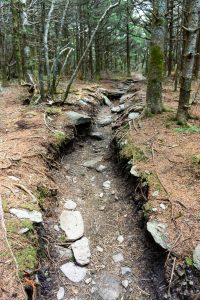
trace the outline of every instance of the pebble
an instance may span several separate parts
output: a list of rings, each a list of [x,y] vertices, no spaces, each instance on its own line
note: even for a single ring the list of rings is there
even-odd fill
[[[167,208],[167,206],[165,204],[161,203],[160,206],[161,209],[166,210]]]
[[[104,211],[105,210],[105,206],[101,206],[99,209],[100,211]]]
[[[102,253],[104,251],[102,247],[98,246],[96,247],[97,251]]]
[[[127,280],[123,280],[122,283],[122,285],[126,290],[129,285],[129,281]]]
[[[85,281],[85,282],[87,285],[91,283],[92,282],[92,278],[87,278]]]
[[[98,196],[101,198],[103,198],[104,194],[105,193],[102,193]]]
[[[20,234],[24,234],[28,232],[29,230],[29,228],[24,228],[20,229],[18,233]]]
[[[54,225],[54,230],[59,231],[60,229],[58,225]]]
[[[122,292],[122,290],[120,282],[117,277],[114,276],[110,274],[105,274],[99,278],[97,282],[98,292],[99,296],[104,300],[118,300]]]
[[[76,265],[72,262],[70,262],[65,264],[60,267],[61,270],[68,279],[73,282],[76,283],[80,282],[85,279],[87,273],[87,269],[83,267],[80,267]]]
[[[72,210],[76,209],[77,205],[74,201],[70,200],[66,200],[68,201],[65,201],[64,208],[69,209],[67,210]]]
[[[131,268],[127,267],[121,267],[121,274],[124,275],[130,275],[132,272]]]
[[[82,237],[84,233],[84,225],[81,213],[78,211],[66,211],[66,210],[62,212],[60,218],[60,225],[62,229],[63,230],[64,230],[66,235],[66,239],[69,241],[74,241]]]
[[[103,184],[103,188],[106,190],[110,189],[111,185],[111,183],[108,179],[108,181],[105,181]]]
[[[62,300],[64,297],[65,291],[63,287],[60,287],[57,293],[57,300]]]
[[[89,240],[85,237],[83,237],[83,238],[75,242],[71,245],[74,256],[77,263],[82,266],[89,264],[91,255],[89,244]]]
[[[122,253],[119,253],[114,255],[113,254],[112,258],[115,263],[118,263],[123,261],[124,259],[124,257]]]
[[[11,214],[15,215],[17,218],[22,219],[29,219],[33,222],[37,223],[41,223],[43,220],[41,212],[35,211],[36,210],[31,211],[27,209],[22,209],[12,208],[9,210]]]
[[[102,172],[106,170],[107,168],[107,167],[103,165],[99,165],[96,169],[96,171],[101,173]]]
[[[120,236],[118,236],[117,240],[121,245],[124,241],[124,238],[121,234]]]

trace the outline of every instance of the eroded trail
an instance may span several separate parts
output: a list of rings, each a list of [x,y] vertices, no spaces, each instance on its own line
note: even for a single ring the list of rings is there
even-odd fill
[[[62,170],[55,172],[54,176],[59,184],[61,192],[59,206],[55,211],[57,217],[48,222],[54,233],[54,237],[57,241],[51,250],[51,254],[56,261],[53,279],[54,287],[50,293],[51,281],[49,277],[49,285],[45,286],[46,290],[40,298],[44,299],[54,299],[60,287],[60,296],[65,291],[64,299],[90,300],[141,299],[163,299],[166,289],[163,274],[163,261],[160,253],[152,249],[144,232],[141,215],[133,204],[132,193],[129,183],[123,178],[119,168],[115,165],[110,147],[110,143],[112,139],[112,131],[111,124],[104,126],[97,125],[111,115],[110,108],[102,105],[93,125],[92,132],[98,133],[91,137],[84,137],[75,144],[72,152],[62,158]],[[84,236],[89,239],[91,255],[90,263],[81,269],[87,274],[78,274],[80,270],[67,270],[68,276],[61,271],[60,267],[70,262],[72,267],[74,258],[70,255],[71,242],[66,243],[62,230],[58,227],[60,214],[65,210],[64,206],[67,200],[73,200],[77,205],[76,210],[80,211],[84,221]],[[76,275],[85,278],[76,284],[72,277]]]

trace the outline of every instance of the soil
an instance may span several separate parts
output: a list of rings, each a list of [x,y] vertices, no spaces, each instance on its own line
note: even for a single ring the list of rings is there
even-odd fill
[[[46,109],[45,104],[37,107],[22,106],[20,99],[22,94],[27,94],[24,89],[13,86],[5,90],[0,102],[2,114],[0,127],[1,137],[0,153],[1,157],[1,182],[0,191],[4,212],[0,217],[1,222],[0,233],[1,238],[0,249],[1,256],[0,267],[2,273],[0,291],[0,299],[25,299],[21,283],[17,278],[17,265],[7,246],[11,246],[14,256],[31,244],[35,249],[39,249],[40,260],[33,270],[24,269],[20,279],[27,285],[30,293],[29,299],[35,299],[37,286],[37,299],[55,299],[60,286],[65,287],[65,298],[98,299],[98,295],[95,289],[95,283],[102,274],[112,274],[122,283],[121,267],[128,266],[133,270],[129,280],[129,287],[123,290],[122,299],[164,299],[168,290],[164,277],[165,252],[156,247],[153,241],[146,233],[142,210],[136,204],[134,196],[136,182],[129,181],[122,171],[123,167],[116,162],[114,150],[110,146],[113,136],[112,126],[97,128],[106,137],[101,141],[95,141],[83,132],[67,146],[68,152],[64,154],[67,145],[59,144],[55,136],[55,130],[63,131],[72,140],[75,130],[63,113],[66,110],[86,111],[95,114],[100,102],[87,95],[98,86],[78,84],[68,100],[68,105],[61,112],[50,115],[44,120]],[[191,257],[191,253],[198,241],[199,220],[197,221],[199,192],[199,171],[197,166],[191,163],[191,157],[199,153],[197,136],[194,132],[181,134],[173,130],[177,127],[172,120],[173,112],[166,112],[161,116],[143,119],[141,124],[135,124],[126,134],[136,146],[145,149],[146,161],[137,163],[138,170],[142,173],[146,171],[156,172],[162,188],[158,198],[152,197],[155,185],[149,187],[149,199],[150,206],[157,208],[157,212],[148,211],[148,219],[154,218],[168,224],[170,241],[177,256],[176,266],[183,263],[186,256]],[[92,255],[91,263],[88,267],[88,277],[92,279],[91,283],[73,284],[60,272],[60,266],[66,262],[60,259],[56,246],[67,248],[71,245],[65,242],[62,231],[57,228],[65,199],[75,200],[82,214],[85,226],[85,235],[89,238]],[[19,235],[20,224],[16,223],[16,219],[10,215],[9,210],[13,207],[42,210],[44,218],[43,226],[35,226],[31,235]],[[102,173],[84,167],[82,163],[102,155],[102,164],[108,168]],[[177,106],[176,96],[170,88],[171,83],[166,85],[165,94],[166,101],[173,108]],[[135,102],[144,102],[145,92],[145,83],[139,80],[135,90],[142,89],[136,94]],[[172,279],[170,286],[174,295],[169,299],[190,299],[179,290]],[[49,191],[44,202],[34,203],[33,199],[43,187]],[[92,127],[96,128],[96,119],[110,114],[110,109],[102,105]],[[92,105],[88,108],[77,105],[77,101],[86,96],[90,99]],[[125,260],[120,264],[113,263],[112,255],[122,253]],[[111,189],[103,191],[103,181],[111,180]],[[105,88],[113,87],[113,81],[105,81],[100,84]],[[172,273],[171,258],[167,260],[169,267],[169,280]],[[160,203],[166,204],[167,208],[164,212],[160,210]],[[114,87],[124,87],[123,83],[115,81]],[[125,238],[121,245],[117,239],[120,234]],[[97,252],[97,245],[102,248],[103,252]],[[198,126],[198,122],[193,119],[192,124]],[[14,222],[15,230],[10,225],[10,221]],[[2,226],[5,221],[7,230]],[[100,193],[105,193],[101,199]],[[193,287],[190,293],[194,292]]]

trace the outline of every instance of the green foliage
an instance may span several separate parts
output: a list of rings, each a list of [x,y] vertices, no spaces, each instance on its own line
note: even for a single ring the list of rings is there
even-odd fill
[[[198,126],[192,125],[194,126],[186,126],[180,127],[175,129],[176,132],[181,133],[200,133],[200,127]]]
[[[185,260],[186,264],[188,267],[192,267],[193,265],[193,261],[191,257],[186,257]]]
[[[22,274],[27,270],[34,270],[36,266],[37,262],[37,249],[34,247],[30,245],[27,245],[26,247],[20,250],[16,251],[15,255],[16,257],[17,262],[19,266],[19,269],[20,275],[24,275]]]
[[[49,115],[58,115],[62,113],[62,109],[58,107],[50,107],[46,109],[46,113]]]
[[[54,138],[55,136],[57,146],[62,146],[62,144],[66,143],[68,139],[67,138],[65,134],[66,133],[64,133],[60,131],[56,131],[54,135]]]
[[[142,149],[138,148],[139,147],[134,146],[132,142],[128,140],[125,141],[127,142],[122,143],[120,152],[120,156],[124,158],[131,159],[133,158],[135,162],[136,161],[145,161],[146,159],[146,157]]]
[[[158,178],[156,174],[152,173],[144,173],[142,176],[143,180],[145,180],[150,188],[152,188],[159,192],[162,190],[162,187]]]
[[[45,200],[49,195],[49,189],[47,187],[43,186],[38,186],[37,189],[36,196],[38,200],[39,205],[42,207],[43,207]]]
[[[21,223],[21,227],[24,228],[28,228],[31,232],[33,229],[33,222],[27,219],[28,220],[22,220]]]
[[[192,158],[192,163],[195,165],[199,165],[200,163],[200,154],[195,154],[197,155],[193,155]]]
[[[6,199],[2,199],[2,207],[4,212],[8,212],[8,203]]]

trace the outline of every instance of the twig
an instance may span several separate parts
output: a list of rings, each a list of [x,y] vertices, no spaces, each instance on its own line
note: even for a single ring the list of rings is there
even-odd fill
[[[36,197],[24,186],[20,184],[16,184],[18,183],[14,184],[15,186],[23,190],[28,194],[30,195],[34,203],[37,203],[38,201]]]
[[[54,133],[56,132],[48,126],[46,119],[46,113],[44,113],[44,121],[45,125],[48,129],[49,130]]]
[[[168,295],[170,298],[171,292],[170,294],[171,286],[173,279],[175,267],[176,261],[176,257],[174,257],[174,260],[172,268],[171,276],[168,289]]]

